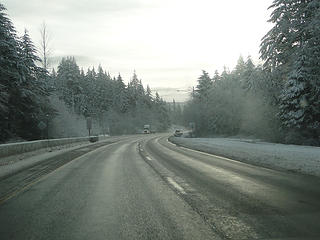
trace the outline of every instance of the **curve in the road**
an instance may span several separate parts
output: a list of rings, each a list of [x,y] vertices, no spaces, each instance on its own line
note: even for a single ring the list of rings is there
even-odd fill
[[[167,137],[148,140],[143,144],[144,152],[154,160],[150,164],[165,176],[169,175],[185,188],[186,194],[182,196],[216,231],[222,238],[229,239],[294,238],[311,239],[320,237],[319,221],[320,217],[320,191],[318,187],[320,182],[318,178],[272,170],[218,157],[208,154],[182,148],[170,144],[166,141]]]

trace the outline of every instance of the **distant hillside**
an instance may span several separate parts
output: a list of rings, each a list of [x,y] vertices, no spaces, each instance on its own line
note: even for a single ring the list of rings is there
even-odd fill
[[[177,104],[179,102],[181,103],[186,102],[190,97],[192,90],[188,89],[174,88],[156,88],[152,89],[152,92],[158,92],[161,97],[167,102],[172,102],[174,98]]]

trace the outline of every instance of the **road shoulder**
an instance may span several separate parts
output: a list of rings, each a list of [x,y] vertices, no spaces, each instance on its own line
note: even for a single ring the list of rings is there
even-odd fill
[[[226,158],[272,169],[310,175],[320,177],[320,147],[303,146],[279,144],[263,142],[253,142],[247,141],[245,142],[232,139],[210,138],[187,138],[169,137],[168,141],[178,146]]]

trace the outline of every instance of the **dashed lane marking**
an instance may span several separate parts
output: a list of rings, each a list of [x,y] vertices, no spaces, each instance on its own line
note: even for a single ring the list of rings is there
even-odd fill
[[[186,194],[185,190],[177,183],[170,177],[167,177],[168,182],[177,190],[181,193],[184,194]]]

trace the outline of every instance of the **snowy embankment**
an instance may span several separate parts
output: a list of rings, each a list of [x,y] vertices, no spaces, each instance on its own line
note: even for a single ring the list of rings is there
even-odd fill
[[[270,143],[246,139],[212,138],[187,138],[171,137],[170,139],[172,142],[185,147],[237,160],[251,164],[276,169],[287,170],[316,176],[320,177],[320,147],[290,145]]]
[[[83,147],[90,146],[97,143],[89,143],[88,137],[83,141],[71,141],[71,138],[69,138],[69,142],[64,142],[66,143],[60,145],[56,145],[50,144],[53,146],[39,148],[35,150],[31,151],[26,151],[22,153],[18,153],[4,157],[0,156],[0,178],[1,178],[14,173],[48,159],[67,152]],[[98,142],[105,141],[110,141],[110,136],[100,136],[100,141]],[[0,145],[0,147],[4,147],[10,145],[16,146],[13,144],[6,144],[4,145]],[[29,150],[29,148],[25,148]]]
[[[44,161],[50,158],[78,148],[90,144],[83,142],[76,142],[78,143],[69,144],[61,146],[54,147],[49,149],[48,148],[44,148],[29,152],[9,156],[0,158],[0,179],[5,176],[13,174],[21,170],[43,161]]]
[[[5,144],[1,144],[0,147],[0,158],[22,153],[29,152],[45,148],[52,147],[80,142],[88,141],[89,137],[80,137],[78,138],[68,138],[54,139],[42,140],[30,141],[14,143]]]
[[[75,143],[88,142],[90,138],[89,136],[85,137],[65,138],[56,139],[40,140],[22,142],[5,144],[0,144],[0,159],[4,157],[34,151],[45,148],[50,148],[58,146],[74,144]],[[99,135],[99,140],[107,139],[109,135],[103,136],[105,135]]]

